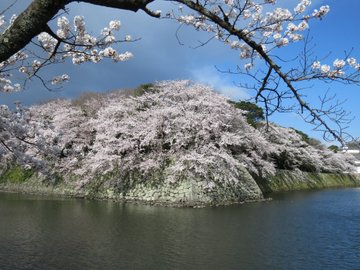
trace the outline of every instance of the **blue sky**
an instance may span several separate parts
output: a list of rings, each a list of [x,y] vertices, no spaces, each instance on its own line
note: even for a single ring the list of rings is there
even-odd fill
[[[120,32],[120,36],[128,34],[142,39],[134,43],[123,44],[123,50],[130,50],[136,57],[128,62],[114,64],[110,61],[106,61],[100,64],[86,64],[79,66],[74,66],[70,64],[55,66],[46,71],[46,75],[68,73],[71,77],[71,81],[65,85],[60,92],[50,92],[45,89],[36,81],[30,83],[25,91],[15,94],[0,94],[1,103],[10,104],[18,99],[27,105],[58,97],[73,98],[84,92],[91,91],[104,92],[109,90],[133,87],[143,83],[173,79],[189,79],[210,84],[219,91],[235,99],[247,98],[250,94],[234,85],[245,79],[217,72],[215,66],[230,68],[243,64],[239,59],[237,51],[233,51],[216,40],[201,48],[194,49],[199,40],[205,41],[208,36],[184,26],[178,33],[180,40],[185,45],[180,45],[176,37],[177,23],[169,20],[159,20],[148,16],[142,12],[136,13],[100,7],[87,4],[70,4],[70,19],[75,15],[85,15],[87,30],[97,33],[113,19],[119,19],[123,26]],[[324,20],[310,24],[311,34],[314,38],[315,52],[321,57],[330,52],[329,65],[334,59],[344,57],[344,50],[350,50],[354,48],[353,54],[355,58],[360,59],[360,31],[357,20],[360,7],[360,1],[354,0],[339,1],[333,0],[325,1],[313,0],[313,8],[326,4],[330,5],[331,11]],[[315,100],[318,96],[329,88],[332,93],[336,93],[339,100],[347,100],[344,106],[356,118],[351,124],[349,131],[356,137],[360,137],[360,87],[337,84],[322,85],[314,85],[312,89],[304,91],[309,100]],[[270,120],[285,126],[291,126],[302,130],[314,137],[321,139],[321,133],[311,131],[312,126],[305,124],[297,114],[276,114]],[[161,1],[151,5],[155,9],[161,9],[165,11],[171,8],[176,8],[170,2]],[[297,46],[286,48],[283,53],[283,57],[291,57],[297,53]],[[17,13],[31,1],[22,0],[9,12]],[[295,6],[297,1],[293,0],[280,0],[279,2],[291,8]],[[2,0],[0,4],[0,10],[7,5],[10,0]]]

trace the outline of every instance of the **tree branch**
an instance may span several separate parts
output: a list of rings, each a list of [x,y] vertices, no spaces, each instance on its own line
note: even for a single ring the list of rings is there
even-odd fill
[[[247,33],[241,29],[237,29],[231,24],[227,21],[221,18],[197,2],[194,2],[190,0],[179,0],[177,1],[187,6],[191,9],[196,11],[205,16],[212,21],[225,30],[231,35],[236,36],[238,39],[243,41],[261,56],[268,65],[270,69],[274,70],[275,72],[285,84],[299,104],[302,112],[305,110],[309,112],[309,114],[323,126],[328,133],[329,133],[337,140],[341,143],[344,144],[343,140],[325,121],[322,117],[303,100],[297,90],[293,85],[290,78],[282,70],[264,50],[261,45],[257,43],[249,37]]]
[[[150,16],[159,18],[160,14],[157,13],[152,11],[146,7],[149,3],[153,2],[155,0],[81,0],[80,2],[88,3],[96,5],[104,6],[112,8],[128,10],[136,12],[139,10],[142,10]],[[70,1],[74,1],[76,0],[72,0]]]
[[[68,4],[76,0],[33,0],[26,10],[21,13],[14,22],[5,32],[0,35],[0,63],[6,60],[22,49],[35,37],[42,32],[46,30],[48,22],[62,9]],[[82,0],[76,2],[82,2],[114,8],[135,11],[142,10],[152,17],[160,17],[160,14],[152,11],[145,6],[154,0]]]
[[[14,22],[4,33],[0,35],[0,62],[5,61],[17,52],[24,48],[34,37],[43,32],[48,22],[62,9],[71,1],[69,0],[34,0],[28,7],[28,8],[19,15]]]

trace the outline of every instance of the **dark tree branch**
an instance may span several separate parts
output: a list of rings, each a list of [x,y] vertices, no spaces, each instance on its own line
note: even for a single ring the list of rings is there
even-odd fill
[[[0,63],[6,60],[22,49],[35,37],[42,32],[46,31],[48,22],[62,9],[68,4],[76,0],[33,0],[26,10],[19,15],[14,22],[5,32],[0,35]],[[154,0],[82,0],[76,2],[82,2],[109,7],[133,11],[143,10],[149,15],[155,17],[160,17],[160,14],[153,12],[145,6]]]
[[[221,18],[197,2],[194,2],[190,0],[177,0],[181,3],[198,12],[206,17],[211,21],[215,23],[220,27],[225,30],[231,35],[236,36],[238,39],[243,41],[261,56],[271,69],[275,71],[276,73],[285,84],[288,89],[289,89],[300,106],[301,112],[305,110],[329,133],[337,140],[341,143],[344,144],[343,140],[336,131],[333,130],[321,116],[302,99],[297,89],[295,88],[287,74],[282,71],[281,67],[277,65],[269,55],[263,50],[262,46],[251,39],[247,33],[240,29],[235,28],[234,26],[227,21]]]
[[[133,11],[135,12],[139,10],[144,10],[147,14],[155,17],[159,17],[159,15],[153,12],[146,8],[146,6],[150,3],[154,1],[152,0],[80,0],[76,2],[81,2],[108,7]],[[76,0],[70,0],[72,1],[70,2],[74,1]]]
[[[272,67],[270,67],[268,71],[263,80],[261,87],[259,89],[257,94],[255,98],[256,102],[257,102],[258,97],[265,88],[268,82],[268,80],[270,76],[272,71]]]
[[[252,60],[255,56],[260,56],[266,63],[268,70],[261,82],[258,78],[256,99],[259,98],[264,102],[269,113],[282,109],[281,100],[289,98],[294,98],[301,109],[301,113],[308,112],[312,122],[320,125],[339,142],[344,143],[338,132],[332,130],[324,119],[329,118],[325,111],[321,109],[314,109],[306,102],[300,94],[301,89],[295,87],[297,82],[316,79],[326,81],[341,81],[345,83],[359,84],[359,75],[354,73],[342,78],[341,73],[329,77],[319,72],[309,71],[309,66],[306,54],[308,50],[305,45],[302,61],[302,68],[300,71],[293,69],[287,72],[275,62],[276,58],[269,53],[269,49],[266,53],[261,44],[263,42],[250,34],[248,29],[237,28],[237,22],[240,16],[252,1],[246,0],[243,4],[243,8],[239,7],[239,12],[233,21],[231,14],[226,13],[220,4],[217,11],[212,11],[207,8],[215,4],[205,0],[202,4],[197,0],[173,0],[176,2],[184,4],[192,10],[196,11],[201,15],[198,19],[202,22],[208,20],[216,24],[218,37],[226,42],[230,36],[234,36],[249,46]],[[56,36],[47,25],[66,5],[72,2],[81,2],[113,8],[134,11],[142,10],[152,17],[160,17],[159,13],[151,11],[146,6],[155,0],[41,0],[33,0],[26,10],[19,15],[12,25],[10,25],[6,31],[0,35],[0,63],[8,59],[13,55],[22,49],[35,37],[42,32],[47,32],[58,41],[52,54],[46,59],[41,67],[52,61],[52,57],[57,51],[61,42],[68,43],[67,40],[63,40]],[[269,27],[274,23],[270,21],[267,25],[254,24],[250,32],[254,32],[260,27]],[[340,123],[341,117],[335,119],[336,124]],[[279,84],[285,85],[285,90],[280,89]],[[282,21],[292,21],[288,17]],[[334,109],[326,112],[329,113],[334,112]],[[278,45],[274,44],[273,50]],[[207,42],[199,44],[202,46]],[[37,76],[36,71],[33,76]],[[240,7],[240,0],[238,4]]]
[[[68,0],[34,0],[28,7],[28,8],[19,15],[14,22],[4,33],[0,35],[0,62],[5,61],[17,52],[22,49],[36,36],[45,30],[47,23],[62,9],[71,1]]]

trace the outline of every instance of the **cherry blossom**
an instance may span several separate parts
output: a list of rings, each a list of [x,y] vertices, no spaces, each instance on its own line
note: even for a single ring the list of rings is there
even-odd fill
[[[106,58],[110,58],[116,62],[121,61],[129,61],[134,55],[129,52],[119,53],[116,49],[110,46],[120,41],[114,34],[121,29],[121,22],[118,20],[113,20],[109,22],[109,26],[101,29],[101,36],[97,37],[89,34],[86,29],[85,17],[81,16],[75,16],[73,20],[73,26],[71,26],[70,21],[66,16],[62,16],[57,19],[57,30],[44,32],[40,33],[37,37],[37,41],[47,55],[42,58],[20,51],[6,61],[0,63],[0,91],[7,92],[20,91],[21,87],[19,83],[12,81],[13,74],[13,70],[17,70],[28,78],[39,77],[39,72],[44,66],[57,61],[61,62],[69,58],[73,64],[78,65],[87,62],[97,63]],[[66,74],[56,76],[49,81],[50,84],[55,85],[68,81],[70,76]],[[12,23],[14,16],[8,23],[3,15],[0,18],[0,33],[5,26]],[[125,35],[123,41],[129,42],[133,40],[130,35]],[[47,81],[41,80],[45,83]]]
[[[283,143],[275,148],[267,135],[248,126],[243,116],[247,112],[240,112],[227,103],[226,99],[217,95],[207,87],[182,81],[159,83],[149,92],[139,97],[125,98],[120,94],[101,98],[101,104],[97,98],[88,100],[80,106],[73,105],[68,101],[58,101],[41,106],[34,106],[28,111],[22,109],[12,112],[7,108],[1,108],[2,151],[9,150],[9,156],[19,156],[22,151],[38,160],[47,160],[32,144],[53,146],[60,159],[49,166],[62,172],[93,176],[95,171],[111,172],[117,166],[122,166],[127,177],[136,171],[142,172],[144,177],[162,169],[167,163],[166,178],[173,183],[179,182],[185,170],[189,177],[196,176],[204,180],[204,187],[212,188],[217,182],[236,181],[239,167],[246,167],[253,175],[264,175],[274,173],[276,165],[271,158],[289,154],[300,161],[294,161],[293,168],[300,168],[299,162],[304,158],[313,160],[311,167],[317,170],[335,170],[320,152],[313,153],[311,147],[304,146],[293,133],[283,130],[287,135],[294,139],[294,143]],[[314,124],[323,126],[336,139],[343,143],[341,136],[327,125],[323,118],[328,112],[321,109],[312,109],[299,93],[298,83],[316,80],[359,83],[360,64],[349,52],[333,61],[319,57],[310,58],[311,53],[294,58],[299,59],[298,68],[285,69],[277,51],[301,40],[307,41],[306,37],[312,21],[325,18],[331,8],[326,4],[317,9],[311,9],[312,0],[301,0],[288,8],[279,6],[275,0],[259,0],[239,1],[225,0],[203,1],[177,0],[178,8],[163,15],[160,10],[152,11],[146,8],[147,1],[141,6],[135,1],[133,10],[141,9],[151,16],[165,18],[207,33],[210,40],[215,39],[235,50],[238,61],[242,61],[237,67],[237,73],[255,79],[255,85],[248,88],[256,91],[255,101],[263,102],[267,117],[275,111],[282,108],[282,98],[293,98],[298,102],[300,111],[309,113]],[[121,48],[121,42],[137,41],[126,33],[120,36],[121,22],[114,18],[99,31],[88,30],[84,16],[67,17],[62,15],[54,18],[56,25],[46,24],[39,28],[44,31],[31,40],[43,50],[39,53],[25,47],[0,63],[0,92],[19,91],[30,79],[37,78],[47,87],[69,81],[70,76],[66,74],[44,79],[42,70],[51,64],[68,61],[76,65],[88,62],[97,63],[107,58],[115,62],[130,60],[134,54]],[[6,17],[0,14],[0,36],[16,25],[16,16]],[[296,145],[303,145],[306,150],[297,149]],[[217,161],[222,165],[214,170]],[[291,150],[285,150],[284,144],[289,146]],[[272,130],[282,130],[274,125]],[[191,148],[198,149],[195,154]],[[20,129],[24,136],[19,135]]]
[[[7,147],[21,146],[17,151],[28,153],[21,161],[23,165],[34,166],[35,161],[40,162],[45,159],[44,153],[52,153],[51,163],[43,164],[48,166],[48,171],[61,173],[66,181],[71,181],[75,175],[80,189],[93,180],[98,174],[117,173],[119,185],[135,177],[144,181],[164,181],[171,185],[176,185],[184,179],[194,179],[206,190],[210,190],[219,185],[228,185],[239,182],[244,168],[254,175],[264,177],[274,174],[277,169],[298,169],[322,172],[352,171],[351,160],[341,154],[337,155],[323,148],[317,148],[307,143],[294,130],[271,124],[267,131],[265,123],[261,124],[260,129],[256,129],[247,123],[246,112],[235,108],[228,100],[207,86],[195,84],[188,81],[168,81],[158,83],[148,89],[140,96],[133,96],[125,91],[114,92],[107,95],[93,94],[73,101],[65,100],[56,100],[13,113],[5,107],[1,107],[1,121],[0,142]],[[15,154],[7,151],[0,145],[2,163],[12,159]],[[9,133],[9,125],[16,125],[17,133],[24,141],[18,139]],[[51,148],[44,152],[38,150],[38,145]],[[287,157],[287,163],[283,164],[282,157]]]
[[[341,60],[337,59],[333,62],[333,64],[334,68],[338,69],[342,69],[346,64],[346,62],[344,60],[340,59]]]
[[[322,68],[320,68],[322,73],[329,73],[331,69],[332,68],[328,65],[325,64],[320,67]]]

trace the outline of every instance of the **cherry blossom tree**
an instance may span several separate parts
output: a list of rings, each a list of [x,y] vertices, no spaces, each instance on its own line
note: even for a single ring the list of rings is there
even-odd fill
[[[0,171],[2,172],[17,164],[23,166],[25,170],[37,171],[45,177],[48,183],[50,183],[55,180],[52,168],[54,163],[59,155],[59,149],[56,145],[47,143],[46,138],[50,129],[46,121],[36,122],[30,120],[31,116],[26,108],[24,108],[19,104],[18,104],[15,112],[10,110],[6,105],[0,105]]]
[[[315,81],[331,82],[335,81],[347,84],[360,84],[360,64],[349,52],[342,58],[331,60],[312,57],[307,44],[307,32],[312,21],[324,18],[331,8],[326,5],[314,10],[310,0],[300,0],[292,10],[278,6],[275,0],[203,0],[199,1],[183,0],[175,0],[177,8],[164,12],[151,10],[147,7],[153,0],[83,0],[76,2],[81,2],[137,12],[143,11],[150,16],[176,21],[182,25],[187,25],[209,34],[209,40],[216,39],[226,44],[232,49],[238,51],[240,61],[245,61],[242,67],[238,66],[236,73],[251,78],[254,83],[243,85],[255,91],[254,100],[263,104],[267,120],[274,111],[291,109],[299,111],[306,121],[315,125],[315,129],[324,131],[324,139],[335,139],[343,144],[346,136],[345,128],[349,120],[345,111],[340,108],[340,103],[331,104],[327,96],[323,97],[320,107],[316,108],[301,94],[302,83]],[[84,17],[78,16],[68,19],[63,12],[73,0],[33,0],[27,8],[17,16],[7,17],[5,11],[0,14],[0,91],[5,92],[20,91],[29,79],[38,78],[47,87],[70,80],[69,74],[61,74],[53,78],[43,78],[38,72],[49,65],[69,60],[76,65],[86,62],[97,63],[106,57],[116,62],[131,60],[132,52],[120,52],[116,47],[117,43],[134,41],[128,33],[121,33],[121,23],[117,20],[110,21],[102,30],[100,36],[94,36],[86,29]],[[305,39],[304,49],[293,65],[284,65],[279,56],[283,47],[288,46]],[[297,101],[297,108],[285,106],[288,99]],[[11,125],[2,124],[1,131],[7,134]],[[22,80],[16,82],[14,74],[19,73],[24,75]],[[49,27],[52,20],[56,21],[57,28]],[[3,149],[9,148],[2,139]],[[10,116],[2,119],[12,119]],[[201,46],[207,44],[206,40]]]
[[[207,86],[195,84],[188,81],[169,81],[155,84],[138,96],[128,95],[122,91],[111,93],[101,97],[89,96],[81,101],[56,100],[29,108],[29,126],[36,127],[37,133],[33,140],[41,141],[43,145],[50,146],[59,154],[52,159],[51,168],[62,175],[67,182],[76,179],[76,186],[81,189],[87,186],[99,175],[114,174],[111,180],[112,187],[123,190],[139,183],[162,185],[175,185],[186,179],[195,179],[202,189],[209,191],[219,186],[232,186],[240,181],[245,168],[254,177],[265,178],[276,173],[276,169],[300,170],[314,172],[353,172],[351,157],[341,154],[336,154],[326,149],[318,149],[307,143],[295,130],[270,124],[269,130],[265,132],[265,123],[262,128],[256,129],[247,122],[246,111],[236,108],[233,103]],[[46,159],[41,151],[33,153],[32,147],[27,147],[25,152],[37,160]],[[92,111],[95,106],[98,110]]]

